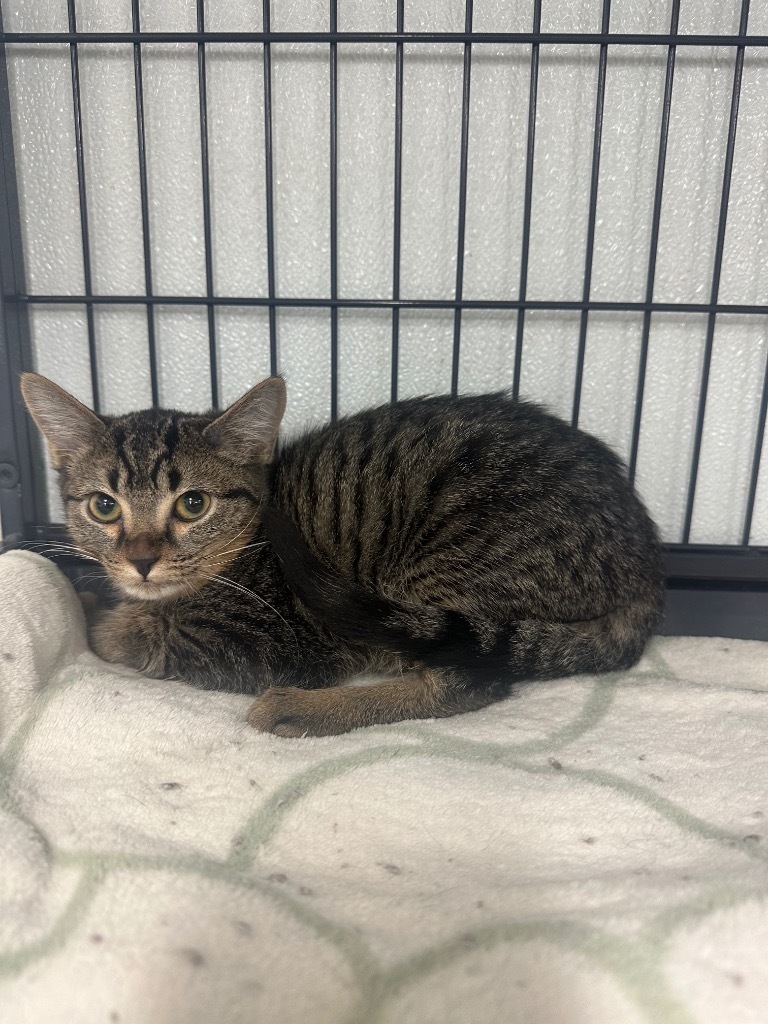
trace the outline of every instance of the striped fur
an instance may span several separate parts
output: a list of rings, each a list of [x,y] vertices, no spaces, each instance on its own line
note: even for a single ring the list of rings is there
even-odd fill
[[[27,375],[24,397],[49,443],[67,505],[68,526],[76,545],[100,560],[125,596],[94,628],[91,641],[99,654],[157,676],[183,679],[199,686],[259,694],[248,719],[254,726],[284,735],[335,733],[360,725],[470,710],[500,698],[518,680],[627,668],[637,660],[663,608],[663,578],[658,534],[617,459],[604,444],[532,405],[500,394],[415,399],[360,413],[306,434],[274,450],[284,403],[282,380],[270,377],[220,416],[153,410],[117,417],[96,417],[43,378]],[[179,523],[170,511],[177,496],[191,490],[211,494],[211,510],[195,524]],[[112,495],[125,510],[120,522],[108,527],[89,518],[85,501],[95,491]],[[361,693],[335,685],[363,669],[387,672],[393,677]],[[138,552],[156,559],[146,580],[134,569]]]

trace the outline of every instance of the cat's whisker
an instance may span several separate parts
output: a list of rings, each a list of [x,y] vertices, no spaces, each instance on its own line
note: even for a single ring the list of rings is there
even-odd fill
[[[244,534],[245,532],[251,525],[256,518],[261,504],[261,500],[254,514],[241,530],[231,539],[232,541],[236,540]]]
[[[268,541],[262,541],[243,545],[239,547],[233,547],[227,551],[234,551],[250,549],[255,548],[262,547],[268,544]]]
[[[220,556],[222,557],[206,559],[198,562],[194,562],[188,567],[191,569],[196,569],[200,567],[207,569],[213,569],[218,566],[230,564],[233,560],[232,558],[225,555]]]
[[[245,586],[218,574],[200,574],[205,576],[209,580],[224,583],[244,593],[263,605],[272,608],[265,600]]]
[[[104,580],[103,576],[97,573],[91,573],[78,577],[77,583],[80,584],[87,582],[91,580]]]
[[[98,562],[98,559],[85,555],[77,551],[69,551],[57,548],[42,548],[37,553],[45,556],[50,555],[55,555],[75,557],[81,558],[88,561],[94,562]]]
[[[48,540],[50,541],[30,542],[24,546],[36,549],[36,553],[43,555],[56,554],[74,556],[90,561],[98,563],[99,560],[82,549],[75,545],[59,542]]]
[[[69,542],[63,542],[50,539],[44,539],[46,540],[24,542],[23,546],[31,548],[41,545],[63,547],[73,547],[77,546]]]
[[[35,548],[39,547],[68,549],[81,550],[78,546],[68,542],[62,542],[51,539],[45,539],[47,540],[25,542],[22,546],[25,548]]]
[[[209,556],[201,558],[187,558],[182,561],[172,563],[176,568],[187,569],[195,569],[200,565],[214,565],[223,560],[225,556],[268,545],[268,540],[240,545],[235,545],[229,548],[212,552]],[[233,544],[252,523],[256,516],[255,513],[242,530],[233,537],[228,539],[228,543]]]
[[[267,601],[246,587],[230,579],[217,574],[210,575],[201,573],[208,580],[221,583],[241,592],[255,600],[259,603],[273,612],[289,629],[293,635],[295,641],[295,632],[283,616]]]
[[[216,557],[211,556],[207,558],[190,557],[179,560],[175,560],[168,563],[169,567],[179,571],[190,571],[195,572],[201,568],[212,568],[221,563],[230,563],[233,559],[225,557],[233,552],[219,552]],[[233,549],[236,551],[245,549]]]
[[[220,559],[224,556],[254,548],[262,547],[268,544],[268,541],[263,541],[232,548],[221,551],[214,552],[213,554]],[[201,563],[205,564],[211,561],[212,557],[201,559]]]

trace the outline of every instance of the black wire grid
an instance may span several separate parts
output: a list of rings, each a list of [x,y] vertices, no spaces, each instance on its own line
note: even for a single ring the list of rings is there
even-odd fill
[[[331,415],[338,411],[338,312],[340,308],[391,309],[391,398],[398,394],[399,322],[401,309],[453,309],[454,317],[451,392],[458,391],[463,309],[517,310],[513,391],[518,394],[527,310],[579,311],[580,323],[571,421],[579,420],[589,314],[593,311],[641,312],[643,317],[629,464],[631,478],[636,472],[652,314],[667,312],[707,314],[707,326],[683,530],[681,551],[688,548],[702,440],[716,318],[721,313],[766,316],[768,305],[729,305],[718,302],[745,48],[768,48],[768,36],[747,35],[750,0],[742,0],[737,35],[679,35],[680,0],[672,0],[669,34],[619,34],[610,32],[611,1],[603,0],[599,33],[542,33],[542,0],[534,0],[531,32],[473,32],[473,0],[465,0],[464,32],[405,32],[404,0],[397,0],[396,32],[338,32],[336,0],[330,0],[329,32],[272,32],[270,25],[270,0],[262,0],[263,32],[208,32],[205,23],[205,0],[198,0],[196,32],[142,32],[139,0],[132,0],[132,32],[78,32],[75,0],[67,0],[68,32],[1,32],[0,45],[4,73],[5,48],[18,44],[64,43],[69,44],[85,295],[31,295],[25,293],[6,76],[0,74],[0,125],[3,135],[7,229],[2,249],[5,338],[4,355],[8,376],[30,365],[25,316],[29,304],[81,304],[86,312],[94,408],[101,408],[94,314],[96,305],[143,305],[146,309],[152,402],[159,403],[155,316],[156,305],[206,306],[208,318],[211,400],[218,407],[219,389],[215,309],[222,306],[268,307],[271,373],[277,372],[277,308],[320,307],[330,312]],[[662,303],[653,300],[666,157],[677,48],[682,47],[731,47],[735,53],[729,123],[709,303]],[[403,119],[403,68],[407,46],[417,43],[462,43],[464,48],[455,298],[443,300],[402,299],[400,273]],[[534,301],[527,294],[540,46],[547,44],[598,44],[599,54],[582,296],[579,301]],[[516,296],[492,300],[468,300],[463,297],[464,254],[473,47],[496,43],[517,43],[531,46],[520,280]],[[645,296],[641,302],[600,302],[590,299],[608,50],[629,45],[664,46],[667,53]],[[347,44],[395,44],[394,229],[391,299],[350,299],[339,295],[337,209],[338,47]],[[271,46],[280,43],[324,43],[329,49],[330,93],[330,298],[282,297],[276,293]],[[262,45],[264,77],[265,183],[268,294],[260,297],[225,297],[214,294],[212,255],[206,67],[206,46],[210,43],[256,43]],[[206,291],[201,297],[157,295],[153,288],[141,49],[143,43],[195,43],[197,47]],[[133,47],[137,136],[145,280],[145,295],[95,295],[92,288],[88,207],[84,160],[78,46],[87,43],[130,43]],[[9,396],[7,419],[16,439],[15,461],[2,451],[7,470],[0,469],[0,497],[6,491],[2,511],[6,532],[45,534],[27,429],[15,394]],[[761,395],[741,543],[721,551],[748,553],[768,403],[768,360]],[[742,560],[737,575],[766,580],[765,556],[748,569]],[[27,488],[16,503],[6,493],[20,482]]]

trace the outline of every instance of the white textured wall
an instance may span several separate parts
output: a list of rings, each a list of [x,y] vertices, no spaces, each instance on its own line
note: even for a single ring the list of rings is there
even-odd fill
[[[655,294],[659,301],[708,302],[733,71],[733,50],[678,49]],[[83,281],[68,46],[11,48],[9,60],[30,292],[82,293]],[[459,45],[405,47],[401,296],[452,298],[455,276],[463,48]],[[475,46],[473,59],[464,297],[516,298],[519,280],[530,52],[523,45]],[[581,299],[598,47],[544,46],[541,51],[528,295],[532,299]],[[609,52],[592,298],[616,301],[644,300],[666,49],[615,47]],[[395,76],[393,45],[339,47],[339,289],[345,297],[387,297],[391,294]],[[276,45],[272,47],[278,292],[284,295],[329,296],[328,47]],[[219,294],[265,295],[267,286],[264,187],[263,78],[260,46],[207,47],[215,285]],[[154,286],[157,294],[202,295],[205,285],[196,47],[146,44],[143,50]],[[80,47],[93,275],[96,292],[142,294],[144,282],[131,46]],[[703,451],[691,541],[733,543],[740,539],[768,337],[765,318],[718,317]],[[653,316],[637,483],[670,541],[680,539],[707,317],[701,315]],[[768,53],[747,49],[720,300],[727,303],[768,302]],[[628,454],[642,315],[602,313],[590,316],[581,423]],[[325,310],[278,312],[279,366],[289,379],[289,428],[329,416],[330,325]],[[143,307],[96,310],[102,391],[107,411],[122,411],[150,401],[146,317]],[[202,409],[209,399],[206,309],[175,307],[157,309],[161,401],[166,404]],[[578,314],[527,313],[521,391],[568,416],[572,396],[579,325]],[[385,312],[340,312],[340,407],[343,412],[388,399],[392,316]],[[90,399],[85,316],[79,309],[48,306],[32,309],[36,366],[86,401]],[[453,313],[401,313],[400,394],[449,389]],[[466,312],[463,319],[461,389],[497,388],[513,381],[515,313]],[[265,310],[218,309],[216,317],[225,401],[268,373],[268,319]],[[680,32],[733,32],[738,28],[739,0],[682,0]],[[19,0],[3,4],[6,30],[67,30],[65,0]],[[610,26],[613,31],[666,32],[669,26],[670,0],[613,0]],[[600,23],[600,0],[543,0],[543,31],[597,31]],[[465,5],[459,0],[406,0],[406,30],[463,30]],[[340,30],[395,29],[395,0],[339,0]],[[328,4],[319,0],[272,0],[273,30],[327,30]],[[530,31],[533,2],[475,2],[475,30]],[[142,4],[143,30],[195,30],[194,0],[155,0]],[[77,0],[79,29],[131,30],[129,0]],[[260,4],[208,0],[207,27],[212,30],[261,30]],[[751,540],[768,544],[768,444]],[[753,3],[749,32],[768,33],[768,4]]]

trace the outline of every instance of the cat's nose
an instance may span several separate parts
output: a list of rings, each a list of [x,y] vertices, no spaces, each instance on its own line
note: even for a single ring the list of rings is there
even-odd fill
[[[160,553],[158,539],[148,532],[141,532],[129,538],[124,542],[123,555],[128,562],[133,565],[137,572],[146,580],[153,566],[159,559]]]
[[[152,567],[158,560],[158,558],[155,557],[151,558],[129,559],[130,563],[134,566],[139,574],[146,580],[150,572]]]

